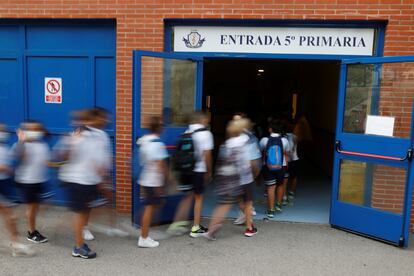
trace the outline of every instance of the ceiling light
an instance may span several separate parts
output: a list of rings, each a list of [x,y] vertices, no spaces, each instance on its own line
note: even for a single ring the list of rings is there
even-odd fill
[[[260,73],[263,73],[264,71],[264,69],[258,69],[259,74]]]

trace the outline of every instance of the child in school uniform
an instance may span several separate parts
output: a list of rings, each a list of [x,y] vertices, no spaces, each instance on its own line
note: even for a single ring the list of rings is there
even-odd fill
[[[216,183],[216,192],[218,196],[218,205],[213,213],[208,232],[202,235],[207,239],[214,240],[217,232],[220,229],[226,215],[235,203],[242,202],[246,218],[246,229],[244,233],[245,237],[251,237],[257,234],[257,230],[253,225],[251,213],[252,199],[252,184],[254,180],[254,170],[248,146],[249,141],[249,137],[243,133],[248,123],[244,118],[239,120],[234,120],[229,122],[226,131],[228,138],[220,148],[216,169],[215,181]]]
[[[296,194],[297,180],[297,176],[299,168],[299,159],[297,151],[297,142],[298,138],[297,137],[293,132],[290,132],[286,134],[289,141],[291,149],[289,154],[288,165],[289,179],[287,195],[288,196],[288,200],[292,200],[294,199]]]
[[[288,161],[285,157],[290,150],[289,142],[283,134],[283,123],[278,120],[271,120],[269,127],[269,137],[265,137],[261,139],[260,144],[264,158],[264,162],[262,172],[264,182],[267,188],[267,194],[268,208],[265,215],[269,218],[273,218],[276,212],[282,212],[282,203],[285,190],[284,186],[285,180],[285,174],[287,169]],[[272,169],[269,165],[268,157],[269,153],[267,151],[270,145],[275,145],[277,144],[282,146],[280,158],[282,158],[279,168]],[[276,193],[276,203],[275,200],[275,191]]]
[[[27,240],[37,243],[44,243],[49,240],[39,232],[36,227],[36,219],[39,209],[39,205],[43,198],[45,183],[49,180],[48,169],[48,164],[50,160],[50,150],[48,145],[42,140],[46,133],[41,123],[36,121],[27,121],[22,124],[20,129],[17,130],[18,142],[13,145],[12,150],[12,154],[17,162],[17,166],[15,170],[15,180],[17,188],[20,192],[23,203],[27,205],[26,213],[28,228]]]
[[[97,197],[98,190],[97,185],[101,183],[104,175],[105,167],[105,151],[104,144],[100,142],[100,137],[88,127],[94,119],[90,110],[85,110],[77,113],[77,121],[79,125],[71,135],[64,138],[65,139],[63,149],[60,154],[65,157],[65,162],[59,171],[58,178],[68,187],[70,207],[74,214],[74,223],[75,245],[72,251],[72,256],[87,259],[91,259],[97,256],[96,252],[92,251],[84,241],[83,234],[83,230],[87,224],[91,209],[91,204]]]
[[[11,177],[12,171],[11,165],[12,161],[7,143],[10,135],[6,130],[6,126],[0,123],[0,213],[3,217],[5,224],[5,229],[9,232],[10,238],[10,246],[11,252],[13,256],[22,255],[31,255],[35,252],[27,245],[23,244],[18,241],[18,234],[16,224],[16,220],[10,207],[14,205],[14,204],[7,196],[5,192],[5,188],[10,185],[11,181]]]
[[[164,144],[160,139],[160,135],[162,131],[162,121],[160,117],[152,117],[150,123],[150,134],[142,136],[137,142],[139,146],[139,157],[142,168],[139,180],[138,180],[144,195],[144,209],[141,221],[141,233],[138,242],[138,246],[144,248],[153,248],[159,246],[159,242],[152,239],[149,235],[149,230],[154,210],[161,202],[160,198],[164,184],[168,179],[168,166],[166,160],[168,158],[168,154]]]

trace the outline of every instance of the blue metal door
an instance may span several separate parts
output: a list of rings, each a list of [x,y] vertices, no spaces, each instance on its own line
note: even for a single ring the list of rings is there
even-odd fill
[[[412,156],[413,142],[412,138],[413,128],[412,119],[414,88],[414,57],[386,57],[384,58],[367,58],[344,60],[341,66],[336,136],[336,142],[330,222],[333,226],[401,246],[407,246],[410,223],[410,216],[412,196],[413,168]]]
[[[202,73],[203,65],[202,58],[190,55],[163,53],[144,51],[134,51],[134,60],[133,79],[134,83],[133,94],[133,152],[137,152],[136,140],[140,137],[148,132],[147,125],[148,119],[152,116],[162,116],[165,126],[161,138],[166,145],[169,153],[173,153],[178,137],[187,127],[186,116],[197,109],[201,109],[202,101],[201,95],[202,85]],[[165,188],[164,203],[161,211],[162,217],[158,218],[162,222],[172,221],[176,207],[182,197],[174,185],[170,185]],[[137,174],[133,174],[132,182],[133,202],[132,215],[134,223],[138,224],[139,211],[142,206],[140,195],[140,187],[137,181]],[[132,168],[133,172],[137,166],[137,161],[135,158],[132,163],[134,167]]]
[[[50,133],[49,144],[52,147],[62,134],[72,131],[69,121],[72,110],[97,106],[105,108],[115,115],[115,71],[116,33],[115,21],[111,20],[8,20],[0,23],[0,121],[8,125],[10,131],[14,131],[22,121],[32,119],[41,121]],[[61,78],[62,102],[58,104],[45,102],[45,78]],[[52,178],[46,189],[55,191],[55,196],[52,200],[56,203],[65,203],[65,197],[61,190],[55,176],[57,170],[51,169]],[[106,128],[113,141],[115,137],[115,122]]]

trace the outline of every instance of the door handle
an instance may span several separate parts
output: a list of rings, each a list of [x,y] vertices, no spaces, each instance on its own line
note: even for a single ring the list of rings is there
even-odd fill
[[[385,156],[381,155],[371,154],[356,152],[348,151],[344,151],[340,149],[341,143],[338,139],[335,143],[335,149],[337,153],[351,155],[359,156],[376,158],[388,160],[399,161],[407,161],[405,160],[411,161],[412,159],[413,154],[413,150],[411,147],[407,150],[407,154],[403,157],[401,158],[397,157]]]

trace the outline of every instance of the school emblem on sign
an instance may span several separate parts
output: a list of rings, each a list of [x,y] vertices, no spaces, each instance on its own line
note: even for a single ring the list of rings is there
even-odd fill
[[[201,36],[196,30],[192,30],[187,36],[187,38],[183,37],[183,40],[187,48],[198,48],[202,47],[203,43],[205,42],[205,38],[201,38]]]

